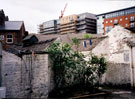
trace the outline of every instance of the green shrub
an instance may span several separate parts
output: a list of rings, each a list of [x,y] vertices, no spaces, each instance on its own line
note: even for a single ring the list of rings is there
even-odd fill
[[[89,59],[87,62],[85,59],[86,57],[81,53],[77,51],[73,51],[70,44],[58,42],[54,43],[46,50],[49,52],[50,56],[53,61],[54,78],[56,86],[56,88],[61,88],[69,86],[72,86],[78,84],[86,86],[94,86],[98,81],[102,74],[105,72],[106,68],[107,65],[104,57],[103,56],[99,57],[93,54],[91,54]]]
[[[84,39],[90,39],[92,36],[92,34],[84,34]]]

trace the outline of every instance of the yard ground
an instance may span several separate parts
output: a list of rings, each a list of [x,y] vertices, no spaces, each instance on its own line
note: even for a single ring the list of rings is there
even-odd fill
[[[71,99],[135,99],[135,91],[131,90],[132,89],[126,88],[125,89],[114,87],[116,88],[112,87],[102,87],[104,88],[100,88],[99,90],[88,91],[87,89],[87,91],[83,89],[82,91],[76,90],[72,90],[72,93],[71,90],[66,91],[65,93],[60,95],[61,96],[56,97],[58,96],[51,97],[48,99],[55,98],[60,98],[64,99],[62,98]],[[75,89],[77,89],[76,87]]]
[[[135,99],[135,91],[133,91],[130,89],[125,89],[113,88],[109,88],[111,89],[107,88],[107,89],[102,89],[109,93],[110,94],[97,95],[98,96],[87,97],[84,99]]]

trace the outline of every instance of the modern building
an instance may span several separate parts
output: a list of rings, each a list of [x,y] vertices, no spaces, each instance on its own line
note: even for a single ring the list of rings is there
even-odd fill
[[[43,22],[43,23],[39,25],[39,31],[40,29],[39,33],[44,34],[45,34],[57,33],[57,20],[51,20],[49,21]]]
[[[76,25],[77,15],[71,15],[69,16],[68,16],[61,18],[60,31],[61,34],[70,33],[76,33],[77,32],[76,29]]]
[[[97,15],[97,34],[106,34],[116,25],[121,25],[121,26],[126,28],[132,31],[135,31],[135,6],[127,8],[114,11],[110,12]]]
[[[24,22],[22,21],[8,21],[8,17],[5,17],[4,11],[2,9],[0,12],[0,39],[2,42],[3,49],[5,50],[9,48],[11,48],[9,47],[15,44],[22,44],[23,38],[27,35],[28,31],[27,33],[25,30]]]
[[[83,13],[81,14],[75,15],[75,14],[68,16],[66,16],[62,18],[57,20],[49,21],[42,23],[39,27],[39,33],[44,34],[58,33],[62,34],[71,33],[89,33],[96,34],[96,15],[89,13]],[[51,24],[48,24],[49,23]]]
[[[77,30],[77,33],[90,33],[95,34],[96,32],[96,16],[94,14],[88,13],[81,13],[83,14],[79,14],[77,20],[77,25],[76,23],[77,28],[76,26]]]

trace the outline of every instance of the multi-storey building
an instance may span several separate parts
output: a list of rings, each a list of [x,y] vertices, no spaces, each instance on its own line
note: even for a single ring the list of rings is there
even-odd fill
[[[68,16],[61,18],[60,33],[62,34],[69,33],[76,33],[76,25],[77,15],[69,15],[71,16]]]
[[[57,20],[49,20],[51,21],[43,22],[43,23],[39,25],[39,31],[40,29],[39,33],[46,34],[57,33]]]
[[[62,20],[58,19],[57,20],[57,27],[56,32],[59,33],[60,33],[60,24],[61,22],[60,21]]]
[[[40,33],[44,34],[57,33],[65,34],[66,33],[96,33],[96,15],[89,13],[82,13],[84,14],[74,15],[76,14],[68,16],[67,16],[57,20],[52,20],[55,22],[50,21],[44,22],[44,23],[40,25],[39,32]],[[48,24],[49,23],[51,24]]]
[[[132,31],[135,31],[135,6],[133,7],[131,7],[115,11],[110,12],[97,15],[97,34],[103,33],[101,34],[106,34],[116,25],[120,25]]]
[[[77,27],[77,33],[92,33],[93,34],[94,33],[95,35],[96,31],[96,16],[94,14],[88,13],[81,13],[83,14],[79,14],[77,20],[77,25],[76,23]]]

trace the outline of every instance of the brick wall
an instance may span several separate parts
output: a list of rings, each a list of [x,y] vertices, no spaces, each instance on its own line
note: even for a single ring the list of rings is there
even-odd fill
[[[6,32],[2,31],[1,30],[0,35],[3,35],[4,37],[4,39],[2,41],[3,49],[7,49],[8,48],[14,44],[21,44],[22,42],[22,36],[21,31],[4,31]],[[6,40],[8,39],[6,39],[8,34],[12,34],[13,36],[13,43],[12,44],[8,44]]]

